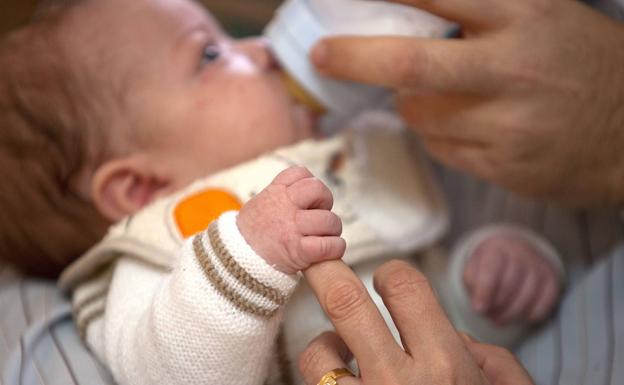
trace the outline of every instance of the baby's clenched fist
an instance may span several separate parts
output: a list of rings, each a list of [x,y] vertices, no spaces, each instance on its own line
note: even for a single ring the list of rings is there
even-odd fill
[[[342,229],[342,223],[339,217],[330,211],[333,205],[333,197],[330,190],[304,167],[291,167],[282,172],[262,191],[242,207],[237,219],[237,224],[242,235],[255,252],[278,270],[288,274],[293,274],[306,268],[317,262],[342,258],[347,243],[340,236]]]
[[[513,321],[539,322],[546,318],[556,306],[561,290],[561,281],[555,266],[530,238],[517,234],[507,234],[501,233],[487,238],[478,245],[466,264],[464,278],[474,309],[488,316],[497,323],[503,325]]]

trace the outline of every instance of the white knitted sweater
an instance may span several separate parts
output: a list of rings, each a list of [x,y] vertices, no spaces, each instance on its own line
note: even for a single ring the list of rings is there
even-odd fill
[[[109,367],[119,384],[197,384],[215,382],[235,384],[262,384],[267,376],[267,357],[271,354],[282,317],[278,313],[297,283],[296,277],[287,276],[275,270],[254,253],[237,230],[235,212],[227,212],[210,229],[196,235],[186,241],[176,257],[171,272],[127,256],[117,259],[115,264],[75,292],[74,301],[75,315],[79,329],[96,355]]]
[[[343,234],[349,246],[345,258],[365,278],[370,278],[381,257],[415,250],[431,243],[443,233],[446,223],[445,212],[419,160],[407,143],[403,132],[394,130],[380,132],[360,128],[356,134],[345,134],[331,140],[306,142],[274,153],[210,177],[173,196],[159,201],[115,226],[104,240],[66,270],[61,279],[62,286],[73,291],[74,315],[80,332],[93,352],[107,365],[120,385],[228,383],[233,384],[292,383],[293,372],[286,362],[293,360],[314,335],[331,327],[306,285],[301,287],[285,311],[283,307],[295,289],[299,277],[284,275],[265,263],[244,240],[236,225],[236,212],[227,211],[205,229],[185,240],[174,213],[181,203],[207,191],[226,191],[244,202],[269,183],[277,173],[292,164],[304,164],[329,185],[335,196],[334,210],[344,219]],[[366,119],[388,128],[398,124],[387,117]],[[337,154],[347,155],[347,161],[335,162]],[[338,163],[343,166],[328,171],[328,165]],[[282,337],[277,338],[283,322]]]

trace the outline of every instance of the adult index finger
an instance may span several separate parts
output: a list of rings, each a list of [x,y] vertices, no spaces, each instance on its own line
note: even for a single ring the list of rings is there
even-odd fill
[[[337,332],[342,338],[353,354],[364,376],[367,371],[371,372],[377,369],[391,367],[399,364],[408,358],[394,339],[379,311],[363,285],[355,274],[347,265],[340,261],[330,261],[311,266],[304,274],[324,310],[334,325]]]
[[[424,39],[409,37],[388,36],[376,37],[363,37],[344,36],[327,38],[321,41],[311,51],[311,60],[322,74],[341,79],[396,89],[408,89],[441,92],[481,93],[500,87],[494,72],[487,69],[491,66],[491,55],[487,54],[487,45],[470,40],[454,39]]]

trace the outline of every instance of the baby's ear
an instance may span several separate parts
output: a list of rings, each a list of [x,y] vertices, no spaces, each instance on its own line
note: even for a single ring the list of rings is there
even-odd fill
[[[159,173],[156,169],[146,158],[139,155],[129,157],[111,160],[100,166],[95,172],[91,182],[91,197],[98,211],[109,220],[118,221],[125,217],[138,211],[160,195],[171,188],[169,180]]]

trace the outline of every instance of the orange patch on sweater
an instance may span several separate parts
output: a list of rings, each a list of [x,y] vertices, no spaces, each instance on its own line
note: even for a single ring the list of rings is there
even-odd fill
[[[187,197],[177,204],[174,211],[174,217],[180,232],[185,239],[206,229],[210,223],[218,218],[222,213],[232,210],[240,210],[242,204],[238,198],[228,191],[217,189],[208,189]]]

